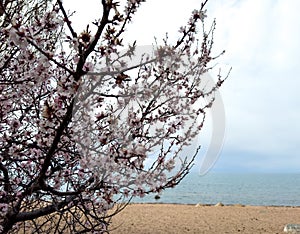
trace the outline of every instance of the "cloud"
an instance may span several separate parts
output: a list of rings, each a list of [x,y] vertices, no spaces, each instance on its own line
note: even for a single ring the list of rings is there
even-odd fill
[[[217,17],[221,22],[221,32],[216,37],[224,36],[224,40],[220,44],[228,50],[227,55],[222,58],[224,64],[231,64],[233,68],[232,74],[223,88],[222,92],[227,115],[227,137],[223,151],[224,157],[242,167],[254,164],[258,164],[267,168],[272,168],[275,164],[284,168],[300,166],[300,162],[297,158],[298,146],[300,142],[299,138],[300,126],[298,120],[300,116],[300,98],[298,89],[300,85],[299,72],[300,62],[298,58],[300,50],[299,44],[300,38],[300,18],[297,11],[300,6],[300,1],[248,1],[232,1],[236,4],[228,4],[223,2],[216,12],[222,11]],[[239,156],[229,156],[236,151],[240,151]],[[243,156],[243,152],[248,155],[246,161]],[[288,158],[284,163],[281,158]]]
[[[300,38],[300,16],[298,12],[300,8],[300,1],[296,0],[277,1],[273,0],[220,0],[208,2],[208,11],[207,28],[215,17],[217,21],[215,36],[214,52],[218,53],[224,49],[228,52],[218,60],[218,66],[224,68],[233,67],[232,73],[221,90],[225,107],[227,124],[226,129],[227,134],[222,155],[216,166],[224,169],[265,167],[270,169],[277,168],[300,168],[298,157],[300,140],[299,136],[300,128],[300,96],[299,92],[300,82],[299,76],[300,70],[300,62],[299,58],[300,48],[299,44]],[[165,36],[165,32],[169,32],[170,39],[175,41],[179,27],[187,22],[191,11],[195,8],[199,8],[199,0],[182,1],[178,0],[152,0],[143,4],[137,14],[133,23],[129,25],[126,36],[127,42],[137,40],[139,45],[151,44],[155,35],[159,40]],[[91,18],[93,14],[81,8],[85,4],[80,4],[81,15],[79,25],[87,17]],[[204,149],[208,144],[207,138],[203,137]],[[97,8],[89,6],[89,10],[94,9],[95,13]],[[71,6],[77,5],[73,1]],[[94,4],[100,4],[96,0]],[[213,71],[211,75],[217,75]],[[229,166],[234,162],[233,167]]]
[[[283,155],[275,157],[272,155],[267,155],[248,152],[242,151],[235,151],[233,152],[224,152],[219,159],[211,171],[214,172],[252,172],[271,173],[269,172],[284,173],[300,173],[300,168],[299,170],[300,159],[296,157],[288,156]],[[198,171],[198,167],[197,164],[194,170]]]

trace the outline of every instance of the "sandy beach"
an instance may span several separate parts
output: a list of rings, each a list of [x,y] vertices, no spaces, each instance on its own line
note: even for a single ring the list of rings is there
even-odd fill
[[[285,233],[283,230],[285,225],[291,223],[300,223],[300,207],[277,207],[251,206],[233,205],[229,206],[187,205],[161,204],[130,204],[120,213],[112,218],[111,234],[163,234],[167,233],[171,234],[178,233],[216,233],[221,234],[226,233],[230,234],[235,233],[249,233],[247,234],[267,233],[278,234]]]

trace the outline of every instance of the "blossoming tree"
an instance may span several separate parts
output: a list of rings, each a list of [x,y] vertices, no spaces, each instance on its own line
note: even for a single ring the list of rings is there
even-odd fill
[[[132,60],[138,50],[135,42],[127,46],[123,44],[123,36],[126,32],[126,25],[131,22],[135,13],[144,0],[124,0],[121,5],[113,0],[99,0],[99,19],[91,22],[83,32],[75,32],[72,22],[73,13],[64,8],[63,0],[0,0],[0,7],[0,169],[0,233],[18,233],[22,232],[43,233],[103,233],[107,231],[111,216],[120,211],[131,197],[160,192],[162,190],[177,185],[189,171],[197,152],[190,156],[181,154],[182,150],[189,145],[201,129],[208,109],[212,106],[214,95],[225,79],[220,76],[212,87],[201,86],[202,76],[210,69],[209,63],[216,58],[211,55],[215,22],[207,33],[203,28],[205,15],[205,2],[193,12],[186,26],[180,27],[177,43],[171,44],[165,37],[162,44],[156,43],[153,47],[152,53],[145,53],[139,57],[138,63],[133,64]]]

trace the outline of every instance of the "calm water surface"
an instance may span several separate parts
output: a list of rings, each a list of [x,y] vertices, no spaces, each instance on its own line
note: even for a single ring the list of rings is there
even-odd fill
[[[191,204],[195,204],[199,203],[204,204],[215,204],[219,202],[226,204],[264,205],[285,206],[300,206],[300,174],[236,174],[210,173],[204,176],[200,176],[196,173],[190,173],[176,188],[165,190],[160,196],[162,197],[158,200],[155,200],[153,194],[147,196],[142,199],[135,198],[132,202],[146,202]]]

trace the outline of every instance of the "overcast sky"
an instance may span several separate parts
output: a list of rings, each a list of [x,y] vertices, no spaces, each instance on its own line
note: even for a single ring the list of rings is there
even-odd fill
[[[300,136],[300,89],[300,44],[300,0],[209,0],[208,5],[208,11],[207,28],[214,17],[218,21],[215,36],[215,51],[219,52],[225,49],[227,53],[219,59],[219,66],[224,69],[230,66],[233,68],[229,78],[223,86],[221,91],[226,113],[226,134],[223,149],[219,159],[212,171],[295,172],[300,172]],[[148,0],[140,9],[135,18],[134,24],[129,25],[126,40],[131,41],[137,40],[138,45],[148,45],[153,43],[153,37],[162,38],[168,31],[171,39],[175,39],[179,27],[185,24],[189,17],[192,10],[199,7],[201,0]],[[81,30],[84,24],[84,20],[95,15],[99,10],[91,4],[84,4],[78,8],[72,0],[71,7],[78,11],[80,21],[73,20]],[[202,151],[199,160],[203,157],[209,141],[204,138]],[[96,2],[100,1],[86,0],[85,2]],[[195,167],[199,167],[199,162]]]

